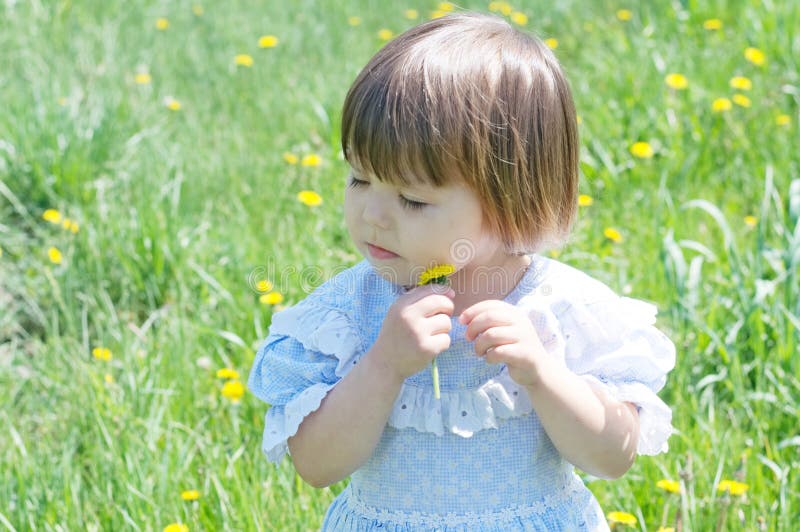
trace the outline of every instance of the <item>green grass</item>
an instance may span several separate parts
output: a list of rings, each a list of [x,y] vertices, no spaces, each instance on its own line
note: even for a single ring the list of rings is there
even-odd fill
[[[340,105],[351,80],[382,43],[375,34],[382,27],[398,33],[414,24],[403,16],[408,7],[427,17],[436,2],[321,1],[204,3],[201,17],[192,12],[192,2],[78,2],[54,1],[0,3],[0,183],[0,525],[10,530],[157,530],[178,521],[195,530],[304,530],[318,528],[325,508],[342,486],[316,491],[297,479],[288,461],[274,469],[259,453],[264,406],[247,394],[237,406],[222,396],[216,368],[235,367],[245,379],[257,345],[268,329],[272,308],[260,302],[253,282],[268,275],[291,304],[335,271],[360,260],[341,222],[345,167],[338,154]],[[800,165],[797,158],[800,93],[800,5],[792,1],[631,2],[577,1],[515,3],[529,17],[528,28],[559,43],[556,51],[571,81],[582,123],[582,191],[595,201],[582,210],[572,239],[559,256],[623,292],[659,304],[659,324],[678,345],[678,364],[661,395],[673,408],[676,433],[667,455],[640,458],[623,480],[588,482],[604,509],[633,512],[642,531],[680,523],[684,530],[794,530],[800,520],[800,361]],[[711,101],[734,94],[728,81],[736,74],[752,79],[751,106],[712,114]],[[721,479],[737,479],[750,485],[744,497],[724,497],[715,489]],[[80,224],[76,234],[41,219],[50,207]],[[319,168],[286,164],[283,153],[321,155]],[[302,188],[319,192],[325,202],[312,210],[294,199]],[[647,141],[656,149],[653,159],[635,159],[628,150],[635,141]],[[668,90],[663,78],[674,71],[690,80],[686,91]],[[674,496],[655,487],[658,479],[680,479],[683,493]],[[767,64],[757,67],[743,58],[748,45],[764,50]],[[281,39],[276,48],[258,49],[258,38],[269,33]],[[106,363],[91,356],[97,346],[109,347],[114,357]],[[618,228],[624,240],[614,245],[602,235],[606,227]],[[252,68],[234,66],[235,54],[252,54]],[[702,22],[711,17],[723,20],[721,31],[704,30]],[[51,245],[64,254],[60,266],[47,260]],[[200,490],[197,502],[181,501],[181,490]],[[151,84],[135,84],[136,72],[149,72]],[[633,19],[622,23],[614,13],[629,7]],[[178,112],[163,106],[169,96],[182,103]],[[486,10],[487,3],[466,1],[461,7]],[[170,20],[165,32],[154,27],[158,16]],[[347,25],[351,15],[363,17],[360,26]],[[749,214],[758,220],[753,228],[743,222]],[[774,120],[788,114],[788,126]]]

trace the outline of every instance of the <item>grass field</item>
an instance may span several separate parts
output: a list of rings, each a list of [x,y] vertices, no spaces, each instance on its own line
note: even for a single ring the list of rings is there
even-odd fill
[[[193,530],[307,530],[319,527],[324,510],[343,485],[317,491],[299,480],[288,461],[274,469],[259,452],[265,406],[240,389],[276,306],[292,304],[330,275],[361,260],[345,233],[341,209],[346,170],[339,151],[340,106],[350,82],[391,31],[395,35],[441,9],[437,2],[332,1],[251,2],[4,0],[0,8],[0,180],[0,526],[10,530],[159,530],[178,522]],[[581,121],[583,204],[573,238],[557,257],[588,272],[620,292],[658,304],[660,325],[678,345],[678,364],[661,395],[673,408],[676,428],[668,454],[641,458],[623,479],[612,482],[586,480],[605,510],[632,513],[640,530],[796,530],[800,521],[800,178],[798,121],[800,105],[800,3],[790,0],[516,2],[507,16],[551,42],[571,81]],[[502,10],[505,4],[465,1],[457,8]],[[296,198],[302,190],[317,192],[323,203],[309,206]]]

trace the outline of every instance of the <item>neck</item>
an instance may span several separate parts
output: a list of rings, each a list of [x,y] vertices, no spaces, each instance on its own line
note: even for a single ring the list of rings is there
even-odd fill
[[[473,304],[489,299],[503,299],[515,288],[522,278],[532,259],[526,255],[514,255],[498,254],[493,260],[485,261],[479,264],[471,263],[460,270],[450,277],[450,284],[455,292],[454,302],[455,306],[454,317]]]

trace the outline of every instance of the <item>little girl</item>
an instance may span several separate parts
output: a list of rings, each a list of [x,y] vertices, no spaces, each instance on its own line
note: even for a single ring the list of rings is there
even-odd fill
[[[575,112],[569,87],[553,54],[542,43],[493,16],[464,13],[431,20],[402,34],[376,54],[354,81],[343,107],[342,146],[352,170],[345,196],[345,217],[351,239],[367,259],[330,279],[301,302],[274,315],[267,340],[259,350],[248,382],[252,392],[271,406],[266,415],[263,448],[269,460],[278,462],[289,450],[298,473],[312,486],[324,487],[350,476],[351,482],[328,510],[322,530],[607,530],[599,504],[572,468],[611,479],[626,473],[637,455],[663,452],[672,430],[670,409],[656,396],[675,360],[674,346],[655,326],[655,306],[617,295],[597,280],[539,253],[564,241],[576,214],[579,148]],[[447,285],[418,285],[423,270],[444,264],[453,266]],[[442,395],[436,399],[430,366],[436,358]]]

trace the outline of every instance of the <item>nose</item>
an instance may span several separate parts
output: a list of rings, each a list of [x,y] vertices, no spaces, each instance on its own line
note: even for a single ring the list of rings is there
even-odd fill
[[[380,200],[376,198],[373,198],[366,201],[362,215],[364,221],[370,225],[374,226],[381,229],[388,229],[390,225],[390,221],[386,205]]]

